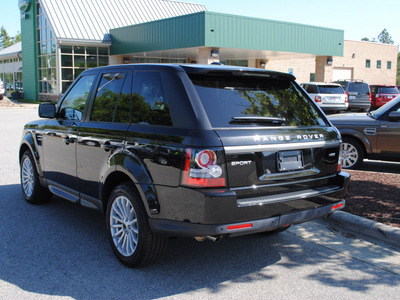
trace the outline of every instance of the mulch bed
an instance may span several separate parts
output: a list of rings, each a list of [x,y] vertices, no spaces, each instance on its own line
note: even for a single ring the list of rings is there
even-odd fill
[[[346,206],[344,211],[363,217],[392,226],[400,228],[400,174],[387,173],[363,171],[349,170],[345,170],[352,175],[348,196],[346,198]]]

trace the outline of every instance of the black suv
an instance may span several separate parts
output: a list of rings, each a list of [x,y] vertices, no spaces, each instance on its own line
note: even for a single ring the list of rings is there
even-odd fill
[[[366,112],[370,110],[371,106],[371,94],[370,87],[368,83],[362,80],[340,80],[334,82],[341,84],[345,91],[348,97],[348,111],[364,111]]]
[[[200,241],[205,239],[218,240],[222,237],[261,232],[282,231],[291,225],[326,215],[344,206],[344,198],[348,192],[349,175],[341,171],[339,162],[340,134],[297,83],[292,75],[255,69],[223,66],[138,64],[97,68],[84,71],[71,86],[58,104],[47,103],[39,105],[39,116],[46,119],[28,123],[24,129],[20,150],[21,184],[24,197],[30,203],[46,202],[54,194],[76,203],[98,209],[106,214],[107,231],[114,253],[125,264],[132,267],[146,265],[159,259],[164,251],[169,237],[194,237]]]

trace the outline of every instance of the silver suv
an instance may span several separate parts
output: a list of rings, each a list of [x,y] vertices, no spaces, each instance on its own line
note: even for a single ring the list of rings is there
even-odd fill
[[[348,110],[359,111],[369,111],[371,106],[371,96],[370,87],[368,83],[362,80],[340,80],[334,82],[341,84],[347,94],[349,103]]]

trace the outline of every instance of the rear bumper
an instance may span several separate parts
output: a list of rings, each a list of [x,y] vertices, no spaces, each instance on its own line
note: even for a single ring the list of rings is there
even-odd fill
[[[348,110],[365,110],[370,108],[371,107],[371,103],[369,102],[363,102],[359,103],[355,102],[351,103],[349,102]]]
[[[344,199],[348,192],[350,177],[349,173],[341,172],[334,177],[327,179],[323,186],[317,186],[295,191],[296,184],[290,188],[285,188],[287,192],[281,193],[274,192],[267,195],[258,195],[254,197],[245,197],[238,195],[239,191],[229,190],[200,190],[178,187],[173,189],[166,187],[156,187],[159,196],[160,213],[148,219],[153,232],[166,235],[187,237],[213,235],[238,235],[273,230],[288,225],[300,223],[327,215],[336,210],[344,207]],[[274,187],[268,186],[264,189],[271,192]]]
[[[264,219],[228,224],[217,224],[213,225],[203,224],[197,224],[177,221],[158,219],[149,219],[151,229],[154,233],[163,234],[171,236],[182,237],[209,236],[230,235],[230,236],[250,234],[254,233],[274,230],[278,228],[301,223],[325,216],[336,210],[344,208],[345,204],[345,200],[343,200],[338,202],[317,208]]]

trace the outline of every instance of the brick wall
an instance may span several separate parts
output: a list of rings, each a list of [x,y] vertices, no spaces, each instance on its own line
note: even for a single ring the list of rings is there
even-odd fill
[[[361,79],[368,82],[370,84],[379,84],[396,85],[397,60],[398,46],[394,45],[359,41],[352,41],[346,40],[344,43],[344,53],[343,57],[333,57],[333,68],[348,68],[353,70],[352,79]],[[370,60],[370,68],[366,68],[366,60]],[[377,69],[377,61],[381,60],[381,68]],[[387,62],[391,61],[391,69],[387,69]]]
[[[288,73],[291,68],[293,71],[292,75],[296,76],[296,81],[300,83],[305,82],[310,82],[310,73],[315,73],[315,69],[316,61],[315,56],[310,58],[298,58],[274,60],[269,60],[266,65],[266,69],[271,70],[284,72]]]

